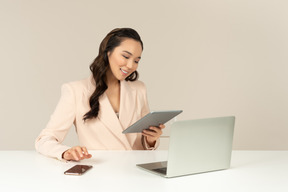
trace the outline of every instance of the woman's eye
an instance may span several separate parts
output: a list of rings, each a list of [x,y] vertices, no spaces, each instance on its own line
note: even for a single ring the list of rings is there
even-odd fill
[[[124,58],[128,59],[130,58],[124,55],[123,56]]]

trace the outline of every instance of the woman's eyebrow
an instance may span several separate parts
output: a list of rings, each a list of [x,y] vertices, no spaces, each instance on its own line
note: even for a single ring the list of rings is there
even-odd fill
[[[130,52],[125,50],[122,52],[125,52],[130,55],[132,56],[134,55]],[[137,57],[140,59],[141,59],[141,57]]]

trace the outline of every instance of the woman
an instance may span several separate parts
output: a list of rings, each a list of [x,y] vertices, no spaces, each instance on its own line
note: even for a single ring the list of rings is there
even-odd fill
[[[67,83],[62,86],[62,91],[60,100],[47,126],[40,134],[34,143],[37,151],[47,156],[57,158],[60,160],[72,160],[77,161],[93,157],[86,150],[140,150],[155,149],[159,144],[159,138],[162,133],[161,129],[165,128],[164,124],[157,127],[150,127],[149,129],[137,134],[122,134],[122,131],[144,116],[149,112],[145,86],[142,82],[137,80],[138,76],[137,69],[143,49],[143,44],[139,35],[136,31],[130,28],[118,28],[111,31],[103,40],[100,45],[98,55],[90,67],[92,74],[88,79]],[[61,144],[73,123],[75,126],[79,141],[81,146],[70,147]]]

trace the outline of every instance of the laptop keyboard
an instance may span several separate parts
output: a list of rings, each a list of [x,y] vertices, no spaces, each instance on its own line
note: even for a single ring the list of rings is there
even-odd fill
[[[152,170],[162,174],[166,175],[167,171],[167,167],[162,168],[154,169]]]

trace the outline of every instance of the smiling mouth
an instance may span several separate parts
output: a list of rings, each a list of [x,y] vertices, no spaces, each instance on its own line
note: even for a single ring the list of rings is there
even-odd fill
[[[120,68],[120,69],[124,74],[128,74],[128,72]]]

